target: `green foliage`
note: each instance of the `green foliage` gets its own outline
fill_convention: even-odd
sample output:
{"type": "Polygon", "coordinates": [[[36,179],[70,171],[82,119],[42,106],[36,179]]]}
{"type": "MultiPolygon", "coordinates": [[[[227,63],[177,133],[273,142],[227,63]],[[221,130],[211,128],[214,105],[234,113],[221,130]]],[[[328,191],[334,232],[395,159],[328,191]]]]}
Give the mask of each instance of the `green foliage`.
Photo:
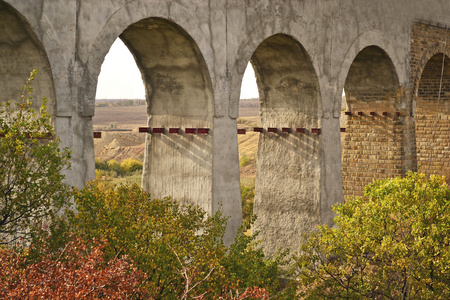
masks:
{"type": "Polygon", "coordinates": [[[254,199],[255,195],[254,186],[245,186],[241,184],[241,195],[242,209],[243,219],[245,220],[252,217],[253,215],[253,211],[254,199]]]}
{"type": "Polygon", "coordinates": [[[67,219],[61,219],[52,227],[51,244],[54,249],[60,248],[65,244],[70,232],[80,235],[87,242],[95,238],[105,238],[110,243],[104,250],[108,259],[127,254],[135,263],[137,267],[149,276],[145,286],[153,299],[180,299],[203,295],[204,299],[212,299],[220,297],[234,290],[244,291],[248,287],[259,286],[274,294],[279,289],[280,259],[266,261],[262,252],[254,243],[254,237],[245,236],[242,229],[236,241],[229,249],[223,244],[222,239],[227,221],[219,212],[212,217],[198,207],[184,206],[168,198],[160,200],[155,199],[136,185],[129,185],[101,188],[95,183],[91,183],[74,195],[74,200],[77,206],[77,212],[67,211],[67,219]]]}
{"type": "Polygon", "coordinates": [[[132,159],[126,159],[121,163],[119,163],[115,160],[106,161],[102,161],[96,158],[95,161],[96,173],[96,177],[107,176],[113,177],[122,176],[129,176],[134,173],[142,171],[143,165],[142,163],[136,160],[132,159]]]}
{"type": "Polygon", "coordinates": [[[121,169],[126,173],[132,173],[136,171],[141,171],[143,168],[143,163],[133,159],[125,159],[120,165],[121,169]]]}
{"type": "Polygon", "coordinates": [[[450,299],[450,190],[443,177],[432,176],[427,179],[424,174],[409,173],[407,177],[378,181],[366,187],[365,196],[361,198],[350,198],[343,204],[333,207],[337,215],[335,219],[336,227],[320,226],[317,232],[311,234],[307,243],[302,247],[303,252],[297,259],[297,273],[303,297],[307,299],[327,298],[366,299],[450,299]]]}
{"type": "Polygon", "coordinates": [[[0,243],[11,243],[15,241],[29,238],[33,227],[40,226],[47,221],[60,209],[67,204],[70,192],[67,186],[62,182],[64,178],[62,171],[69,168],[70,152],[66,149],[59,149],[59,140],[54,138],[54,132],[49,115],[45,109],[46,98],[38,114],[31,107],[32,91],[31,82],[37,71],[33,71],[24,89],[21,101],[15,104],[10,101],[5,104],[0,104],[0,162],[0,243]]]}
{"type": "Polygon", "coordinates": [[[106,161],[101,161],[100,159],[96,158],[95,159],[95,168],[99,170],[108,170],[108,165],[106,161]]]}
{"type": "Polygon", "coordinates": [[[107,162],[107,166],[109,170],[115,172],[119,175],[121,175],[122,171],[120,167],[120,164],[114,159],[107,162]]]}
{"type": "Polygon", "coordinates": [[[244,167],[251,164],[251,159],[244,153],[243,153],[239,161],[239,165],[240,167],[244,167]]]}

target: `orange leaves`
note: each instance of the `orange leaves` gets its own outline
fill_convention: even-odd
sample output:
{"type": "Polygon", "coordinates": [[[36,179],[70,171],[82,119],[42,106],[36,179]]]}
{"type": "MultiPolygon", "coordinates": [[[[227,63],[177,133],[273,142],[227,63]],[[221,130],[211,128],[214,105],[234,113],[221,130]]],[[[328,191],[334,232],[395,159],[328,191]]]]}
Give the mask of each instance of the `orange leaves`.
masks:
{"type": "Polygon", "coordinates": [[[136,297],[144,292],[140,287],[146,278],[142,272],[136,270],[130,261],[125,257],[113,259],[107,262],[102,250],[106,242],[95,242],[90,248],[79,239],[73,239],[65,248],[56,253],[50,253],[44,249],[45,255],[37,262],[30,262],[26,254],[4,249],[0,251],[0,298],[19,299],[120,299],[136,297]]]}

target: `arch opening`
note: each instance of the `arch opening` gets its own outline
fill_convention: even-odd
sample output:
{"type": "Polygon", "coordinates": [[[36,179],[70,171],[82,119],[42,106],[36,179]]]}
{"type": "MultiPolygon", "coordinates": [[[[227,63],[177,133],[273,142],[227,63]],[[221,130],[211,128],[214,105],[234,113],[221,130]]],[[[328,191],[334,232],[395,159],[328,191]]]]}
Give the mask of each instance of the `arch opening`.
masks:
{"type": "Polygon", "coordinates": [[[145,90],[147,126],[152,129],[161,129],[161,132],[146,133],[142,186],[158,199],[169,196],[183,203],[198,204],[207,211],[211,213],[212,199],[212,137],[214,133],[213,126],[213,95],[209,72],[202,55],[195,42],[184,29],[169,20],[158,18],[147,18],[132,24],[121,33],[120,38],[131,52],[142,75],[145,90]],[[209,128],[208,134],[188,134],[185,128],[209,128]],[[169,128],[178,128],[180,133],[170,133],[169,128]]]}
{"type": "Polygon", "coordinates": [[[449,124],[450,118],[450,58],[442,53],[437,53],[429,59],[422,72],[418,86],[415,115],[416,150],[418,171],[427,174],[446,175],[450,175],[450,158],[448,155],[448,145],[450,145],[450,128],[449,124]],[[442,85],[441,82],[441,73],[442,75],[442,85]]]}
{"type": "MultiPolygon", "coordinates": [[[[92,119],[94,132],[101,132],[101,138],[95,138],[94,143],[96,175],[96,180],[103,181],[111,181],[118,183],[126,180],[140,185],[142,181],[142,170],[145,146],[145,135],[139,133],[138,127],[147,125],[147,115],[144,86],[141,73],[132,54],[118,37],[111,47],[103,62],[97,83],[97,87],[95,107],[95,114],[92,119]]],[[[99,137],[95,133],[93,137],[99,137]]]]}
{"type": "Polygon", "coordinates": [[[277,34],[266,39],[257,48],[250,59],[254,69],[259,92],[261,125],[263,132],[259,134],[256,171],[254,213],[258,216],[254,228],[259,231],[267,254],[272,256],[280,244],[299,251],[301,234],[312,230],[320,221],[320,189],[321,176],[320,135],[311,130],[321,128],[321,100],[318,79],[309,56],[301,44],[291,37],[283,34],[277,34]],[[296,128],[305,128],[304,132],[298,133],[296,128]],[[269,132],[269,128],[276,128],[276,132],[269,132]],[[300,239],[292,239],[295,235],[300,239]]]}
{"type": "Polygon", "coordinates": [[[345,133],[340,136],[344,139],[342,143],[342,165],[344,196],[362,196],[366,185],[377,179],[399,176],[404,173],[403,152],[404,109],[401,103],[401,93],[398,78],[391,60],[384,50],[376,46],[368,46],[360,51],[350,67],[344,87],[347,103],[346,111],[349,115],[342,114],[340,118],[346,118],[345,133]]]}
{"type": "Polygon", "coordinates": [[[240,179],[241,196],[243,220],[252,217],[253,213],[256,173],[256,159],[258,144],[259,133],[252,131],[253,128],[261,126],[259,111],[259,97],[258,88],[253,67],[250,61],[247,65],[242,81],[239,105],[239,116],[237,120],[240,179]]]}
{"type": "Polygon", "coordinates": [[[43,46],[23,16],[8,4],[0,0],[0,76],[2,79],[0,82],[0,101],[6,101],[11,100],[20,101],[20,97],[23,91],[23,87],[33,69],[37,69],[37,75],[32,84],[34,89],[33,95],[33,107],[38,113],[44,97],[48,99],[46,106],[48,111],[51,116],[55,116],[56,104],[54,86],[51,68],[43,46]]]}

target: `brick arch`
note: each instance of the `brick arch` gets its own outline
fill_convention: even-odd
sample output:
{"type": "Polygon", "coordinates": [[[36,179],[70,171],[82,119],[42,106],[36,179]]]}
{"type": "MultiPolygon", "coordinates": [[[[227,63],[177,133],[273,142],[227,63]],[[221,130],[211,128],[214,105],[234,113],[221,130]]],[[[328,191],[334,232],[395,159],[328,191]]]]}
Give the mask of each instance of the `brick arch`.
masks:
{"type": "Polygon", "coordinates": [[[40,40],[32,29],[26,18],[10,5],[0,0],[0,26],[2,30],[0,37],[0,76],[2,79],[0,82],[0,101],[6,101],[12,99],[19,102],[23,90],[23,86],[33,69],[37,69],[38,74],[33,82],[34,91],[33,96],[33,107],[38,111],[44,97],[48,98],[47,107],[50,114],[54,116],[56,112],[56,106],[55,91],[52,72],[47,54],[40,40]]]}
{"type": "Polygon", "coordinates": [[[297,240],[292,238],[293,233],[309,232],[322,222],[320,209],[321,193],[321,170],[322,164],[320,135],[312,133],[311,128],[321,128],[322,109],[321,97],[318,78],[309,55],[303,46],[289,34],[275,34],[263,40],[255,50],[250,60],[254,68],[260,96],[260,112],[262,128],[266,129],[259,136],[255,190],[255,198],[254,211],[258,218],[253,227],[260,232],[267,255],[272,255],[277,245],[281,243],[291,248],[298,246],[297,240]],[[277,128],[278,133],[270,133],[266,131],[270,127],[277,128]],[[297,133],[295,128],[306,128],[306,133],[297,133]],[[281,133],[283,127],[291,130],[291,134],[281,133]]]}
{"type": "MultiPolygon", "coordinates": [[[[387,100],[394,106],[395,95],[400,87],[398,77],[391,59],[383,49],[377,46],[367,46],[359,52],[353,61],[349,69],[344,86],[347,96],[347,100],[350,110],[361,110],[376,109],[374,102],[382,102],[383,108],[386,108],[387,100]]],[[[390,107],[391,110],[396,109],[395,107],[390,107]]]]}
{"type": "MultiPolygon", "coordinates": [[[[429,63],[430,59],[438,54],[444,54],[448,57],[450,57],[450,45],[446,46],[444,42],[438,42],[431,45],[425,49],[417,65],[416,64],[415,74],[412,84],[413,89],[412,100],[413,102],[411,114],[414,116],[416,111],[417,100],[420,82],[423,72],[428,63],[429,63]]],[[[447,42],[450,43],[450,40],[447,42]]]]}
{"type": "Polygon", "coordinates": [[[404,158],[403,143],[405,126],[403,102],[403,94],[400,88],[398,77],[391,59],[384,50],[376,46],[368,46],[361,50],[352,62],[344,85],[348,104],[348,110],[352,114],[347,116],[342,155],[342,169],[344,196],[363,196],[364,186],[375,180],[390,177],[400,176],[404,174],[404,158]]]}
{"type": "Polygon", "coordinates": [[[418,171],[429,175],[434,174],[448,176],[450,175],[450,151],[449,147],[450,143],[450,59],[447,51],[440,45],[425,53],[424,56],[429,57],[432,53],[437,52],[428,59],[425,64],[420,64],[419,69],[421,72],[416,83],[414,96],[415,104],[414,117],[416,144],[417,166],[418,171]],[[442,73],[442,64],[444,64],[444,68],[442,73]],[[441,85],[441,73],[442,75],[442,88],[441,85]],[[438,51],[440,47],[441,52],[438,51]]]}
{"type": "Polygon", "coordinates": [[[405,82],[407,79],[406,69],[401,67],[401,61],[397,56],[397,50],[390,40],[388,39],[378,31],[366,31],[355,38],[349,47],[345,55],[342,59],[342,63],[338,75],[338,85],[336,90],[334,110],[334,116],[336,117],[340,116],[340,112],[342,105],[341,101],[342,99],[342,92],[352,65],[356,57],[360,54],[362,50],[368,47],[378,47],[389,59],[393,72],[395,72],[399,82],[405,82]]]}

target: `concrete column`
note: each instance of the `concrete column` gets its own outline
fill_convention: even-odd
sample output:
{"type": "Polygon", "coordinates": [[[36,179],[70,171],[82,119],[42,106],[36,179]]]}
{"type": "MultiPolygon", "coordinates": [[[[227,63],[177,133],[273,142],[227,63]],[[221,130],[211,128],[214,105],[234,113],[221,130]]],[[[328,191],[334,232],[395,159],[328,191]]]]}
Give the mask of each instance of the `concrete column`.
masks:
{"type": "Polygon", "coordinates": [[[242,219],[242,210],[240,197],[239,157],[238,152],[236,119],[225,117],[220,118],[214,118],[213,155],[213,208],[213,213],[220,209],[225,217],[230,217],[224,239],[225,244],[231,244],[235,236],[242,219]]]}

